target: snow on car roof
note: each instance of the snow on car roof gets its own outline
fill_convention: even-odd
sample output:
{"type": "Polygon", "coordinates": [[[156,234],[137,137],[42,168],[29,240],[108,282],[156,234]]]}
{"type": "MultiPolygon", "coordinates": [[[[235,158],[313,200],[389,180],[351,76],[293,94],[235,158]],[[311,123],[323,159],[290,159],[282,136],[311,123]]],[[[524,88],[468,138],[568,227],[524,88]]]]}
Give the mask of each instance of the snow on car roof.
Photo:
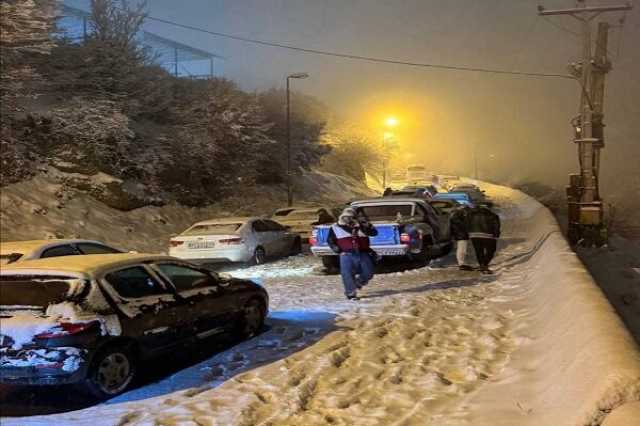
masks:
{"type": "Polygon", "coordinates": [[[26,254],[48,245],[69,243],[88,242],[102,244],[101,242],[91,240],[75,239],[44,239],[42,240],[36,240],[14,241],[0,242],[0,254],[4,255],[16,253],[26,254]]]}
{"type": "Polygon", "coordinates": [[[54,271],[67,272],[88,275],[104,268],[114,267],[131,263],[141,262],[155,260],[175,260],[175,258],[168,256],[145,254],[122,253],[118,254],[105,254],[51,257],[51,258],[28,260],[5,267],[0,268],[0,274],[7,275],[29,271],[54,271]]]}

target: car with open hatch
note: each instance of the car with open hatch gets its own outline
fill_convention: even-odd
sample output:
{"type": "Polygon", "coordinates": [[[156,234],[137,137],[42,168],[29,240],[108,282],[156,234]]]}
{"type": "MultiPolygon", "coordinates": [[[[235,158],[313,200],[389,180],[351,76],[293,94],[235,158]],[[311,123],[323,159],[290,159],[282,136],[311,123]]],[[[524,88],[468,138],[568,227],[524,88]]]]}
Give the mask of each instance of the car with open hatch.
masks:
{"type": "Polygon", "coordinates": [[[209,220],[196,223],[180,234],[170,239],[169,244],[169,254],[176,257],[200,264],[231,263],[239,262],[253,264],[261,264],[270,259],[275,259],[298,254],[302,251],[302,241],[300,236],[283,225],[273,220],[258,217],[248,218],[229,218],[209,220]]]}
{"type": "MultiPolygon", "coordinates": [[[[391,197],[360,200],[350,203],[350,207],[354,208],[357,215],[364,215],[378,231],[376,236],[370,237],[371,249],[381,258],[407,258],[411,260],[427,261],[447,254],[452,249],[452,242],[450,232],[450,217],[453,210],[442,210],[431,205],[429,201],[422,198],[410,197],[391,197]]],[[[311,240],[311,252],[316,256],[320,257],[324,266],[329,270],[336,270],[338,262],[338,256],[329,248],[328,239],[330,225],[319,225],[314,228],[311,240]]]]}
{"type": "Polygon", "coordinates": [[[306,206],[294,207],[281,208],[277,210],[272,214],[271,218],[275,220],[279,223],[289,228],[290,231],[299,234],[303,242],[308,241],[313,227],[317,225],[333,223],[337,220],[330,208],[322,206],[310,207],[306,206]]]}
{"type": "Polygon", "coordinates": [[[123,250],[116,248],[99,241],[80,239],[46,239],[42,240],[11,241],[0,242],[0,265],[12,263],[19,261],[62,256],[100,254],[108,254],[123,253],[123,250]]]}
{"type": "Polygon", "coordinates": [[[147,360],[204,340],[231,333],[241,337],[251,337],[261,330],[268,311],[269,298],[265,288],[251,281],[222,276],[179,259],[167,256],[135,254],[109,254],[49,258],[20,262],[0,267],[0,383],[18,385],[51,385],[81,383],[98,398],[109,398],[124,392],[135,378],[139,366],[147,360]]]}

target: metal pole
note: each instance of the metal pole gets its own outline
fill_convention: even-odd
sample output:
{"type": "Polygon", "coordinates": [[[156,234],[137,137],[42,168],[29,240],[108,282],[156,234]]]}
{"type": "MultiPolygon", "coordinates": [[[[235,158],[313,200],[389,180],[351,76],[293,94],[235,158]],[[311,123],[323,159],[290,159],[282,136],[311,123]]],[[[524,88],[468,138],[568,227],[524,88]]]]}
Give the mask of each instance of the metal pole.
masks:
{"type": "Polygon", "coordinates": [[[383,154],[383,171],[382,182],[383,192],[386,188],[386,183],[387,169],[386,148],[386,143],[385,134],[383,133],[382,143],[383,151],[382,156],[383,154]]]}
{"type": "Polygon", "coordinates": [[[175,77],[178,77],[178,51],[177,47],[174,47],[174,58],[175,62],[174,69],[174,73],[175,77]]]}
{"type": "Polygon", "coordinates": [[[210,59],[210,79],[211,79],[215,76],[214,59],[212,56],[210,59]]]}
{"type": "Polygon", "coordinates": [[[287,196],[287,205],[292,207],[293,201],[293,197],[291,181],[291,143],[290,120],[290,77],[287,77],[286,82],[286,147],[287,151],[286,174],[287,196]]]}
{"type": "Polygon", "coordinates": [[[474,142],[474,167],[475,171],[474,176],[477,181],[478,179],[478,167],[477,148],[477,142],[474,142]]]}

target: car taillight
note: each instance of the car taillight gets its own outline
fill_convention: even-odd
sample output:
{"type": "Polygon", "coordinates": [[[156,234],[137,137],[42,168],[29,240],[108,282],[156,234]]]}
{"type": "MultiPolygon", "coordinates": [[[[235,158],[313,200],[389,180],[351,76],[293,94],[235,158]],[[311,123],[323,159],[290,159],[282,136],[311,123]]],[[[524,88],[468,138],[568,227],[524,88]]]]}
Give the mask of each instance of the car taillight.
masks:
{"type": "Polygon", "coordinates": [[[317,244],[317,230],[314,229],[312,232],[310,237],[309,238],[309,245],[313,246],[317,244]]]}
{"type": "Polygon", "coordinates": [[[220,239],[218,242],[218,243],[223,244],[233,245],[242,244],[243,242],[244,241],[240,238],[230,238],[226,239],[220,239]]]}
{"type": "Polygon", "coordinates": [[[174,240],[170,240],[170,242],[169,242],[171,247],[177,247],[185,243],[183,242],[185,241],[174,240]]]}
{"type": "Polygon", "coordinates": [[[60,323],[55,327],[47,331],[38,334],[34,336],[37,339],[46,339],[64,337],[66,336],[78,334],[88,330],[100,324],[98,321],[89,321],[91,322],[67,323],[60,323]]]}
{"type": "Polygon", "coordinates": [[[410,243],[411,241],[411,237],[410,235],[406,233],[402,233],[400,236],[400,242],[403,243],[410,243]]]}

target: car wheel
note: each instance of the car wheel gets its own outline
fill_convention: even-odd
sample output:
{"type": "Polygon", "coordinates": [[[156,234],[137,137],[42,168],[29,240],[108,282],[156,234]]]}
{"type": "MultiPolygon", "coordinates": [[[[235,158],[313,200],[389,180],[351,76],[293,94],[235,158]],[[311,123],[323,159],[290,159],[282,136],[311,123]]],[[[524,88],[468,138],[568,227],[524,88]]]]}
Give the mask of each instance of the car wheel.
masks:
{"type": "Polygon", "coordinates": [[[266,254],[265,250],[261,247],[257,247],[254,252],[251,262],[254,265],[260,265],[265,263],[266,259],[266,254]]]}
{"type": "Polygon", "coordinates": [[[116,346],[100,351],[95,357],[86,382],[87,387],[90,393],[100,399],[105,399],[113,397],[120,394],[125,391],[135,377],[136,369],[134,358],[129,350],[125,347],[116,346]]]}
{"type": "Polygon", "coordinates": [[[301,239],[300,237],[296,237],[293,243],[290,253],[291,256],[300,255],[298,254],[302,253],[302,244],[301,239]]]}
{"type": "Polygon", "coordinates": [[[250,338],[258,334],[263,327],[265,318],[265,310],[262,303],[256,299],[251,299],[244,307],[242,311],[242,318],[239,325],[238,334],[244,339],[250,338]]]}

